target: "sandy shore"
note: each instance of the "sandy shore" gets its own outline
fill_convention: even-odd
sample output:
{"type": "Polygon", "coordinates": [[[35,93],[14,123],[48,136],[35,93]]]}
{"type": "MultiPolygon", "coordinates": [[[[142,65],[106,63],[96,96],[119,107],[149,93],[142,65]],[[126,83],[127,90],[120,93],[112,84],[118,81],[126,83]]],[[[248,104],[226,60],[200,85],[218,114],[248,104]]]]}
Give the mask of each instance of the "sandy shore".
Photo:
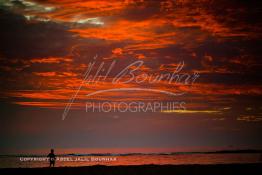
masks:
{"type": "Polygon", "coordinates": [[[99,166],[77,167],[68,167],[46,168],[14,168],[0,169],[0,174],[25,174],[44,175],[42,174],[63,175],[76,175],[80,174],[91,175],[150,175],[166,175],[170,174],[174,175],[197,175],[195,174],[204,175],[222,175],[226,174],[230,175],[235,174],[235,175],[240,174],[250,174],[254,175],[257,174],[262,175],[262,164],[227,164],[225,165],[151,165],[129,166],[99,166]]]}

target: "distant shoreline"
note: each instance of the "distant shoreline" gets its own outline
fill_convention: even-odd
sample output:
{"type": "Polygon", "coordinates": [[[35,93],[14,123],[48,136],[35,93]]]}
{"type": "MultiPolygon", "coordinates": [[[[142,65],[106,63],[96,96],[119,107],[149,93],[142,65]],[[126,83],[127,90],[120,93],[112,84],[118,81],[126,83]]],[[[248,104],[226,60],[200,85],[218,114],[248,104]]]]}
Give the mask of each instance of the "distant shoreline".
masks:
{"type": "MultiPolygon", "coordinates": [[[[255,153],[262,154],[262,150],[249,149],[246,149],[242,150],[227,150],[209,151],[201,151],[183,152],[162,152],[153,153],[155,152],[149,153],[141,153],[137,152],[131,153],[75,153],[61,154],[57,154],[57,156],[121,156],[140,155],[168,155],[187,154],[225,154],[230,153],[228,154],[247,153],[255,153]]],[[[47,156],[44,154],[0,154],[0,157],[11,157],[28,156],[47,156]]]]}

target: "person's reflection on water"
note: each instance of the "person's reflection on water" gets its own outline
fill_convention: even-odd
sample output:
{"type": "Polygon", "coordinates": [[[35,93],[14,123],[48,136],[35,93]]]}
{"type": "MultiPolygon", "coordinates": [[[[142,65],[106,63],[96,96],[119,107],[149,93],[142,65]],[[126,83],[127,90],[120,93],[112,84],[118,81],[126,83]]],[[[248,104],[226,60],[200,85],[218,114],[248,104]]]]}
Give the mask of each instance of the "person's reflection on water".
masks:
{"type": "Polygon", "coordinates": [[[55,166],[56,156],[54,153],[54,149],[51,149],[51,152],[49,153],[47,157],[49,157],[49,161],[50,163],[49,167],[53,167],[52,166],[54,167],[55,166]]]}

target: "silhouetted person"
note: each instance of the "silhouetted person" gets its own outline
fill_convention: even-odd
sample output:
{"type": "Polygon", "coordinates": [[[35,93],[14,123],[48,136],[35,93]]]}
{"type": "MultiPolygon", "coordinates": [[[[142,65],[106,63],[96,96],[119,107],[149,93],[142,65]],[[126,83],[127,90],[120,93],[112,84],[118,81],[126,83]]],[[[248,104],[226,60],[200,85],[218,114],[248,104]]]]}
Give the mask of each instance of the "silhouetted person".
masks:
{"type": "Polygon", "coordinates": [[[55,164],[56,156],[54,153],[54,149],[51,149],[51,151],[48,155],[47,157],[49,157],[50,166],[49,167],[53,166],[54,168],[55,164]]]}

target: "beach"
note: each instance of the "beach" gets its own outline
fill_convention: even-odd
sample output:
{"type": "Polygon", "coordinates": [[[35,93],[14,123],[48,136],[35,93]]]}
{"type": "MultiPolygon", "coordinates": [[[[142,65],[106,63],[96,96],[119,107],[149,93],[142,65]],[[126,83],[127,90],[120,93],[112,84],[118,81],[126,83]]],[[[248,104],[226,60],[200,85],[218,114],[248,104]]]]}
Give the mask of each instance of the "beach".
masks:
{"type": "Polygon", "coordinates": [[[44,168],[6,168],[0,169],[0,174],[25,174],[29,175],[30,174],[45,175],[49,174],[64,175],[80,175],[84,174],[95,175],[151,175],[157,175],[161,174],[166,175],[172,174],[181,175],[195,175],[199,174],[204,175],[215,175],[250,174],[254,175],[258,174],[262,174],[262,167],[260,162],[255,164],[228,164],[206,165],[143,165],[121,166],[108,166],[100,165],[80,167],[66,167],[44,168]]]}

